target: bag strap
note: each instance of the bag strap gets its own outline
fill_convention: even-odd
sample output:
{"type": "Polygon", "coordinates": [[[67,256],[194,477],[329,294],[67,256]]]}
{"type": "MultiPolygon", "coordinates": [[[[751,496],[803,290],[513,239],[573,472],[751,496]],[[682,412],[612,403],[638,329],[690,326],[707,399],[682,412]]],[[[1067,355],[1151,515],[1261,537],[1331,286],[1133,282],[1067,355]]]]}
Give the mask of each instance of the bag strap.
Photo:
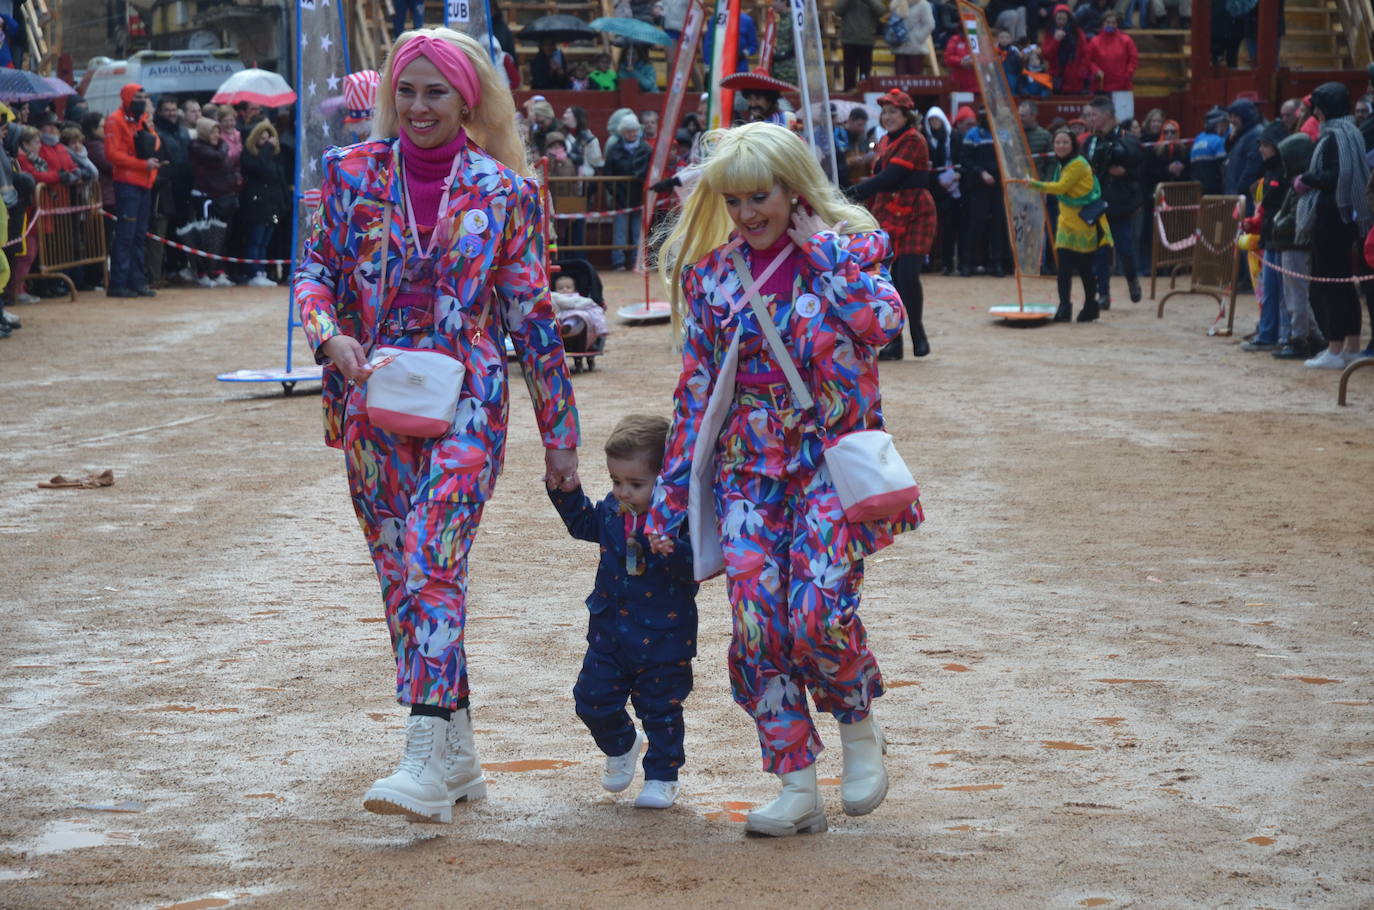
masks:
{"type": "Polygon", "coordinates": [[[371,340],[371,348],[375,350],[380,332],[380,327],[385,315],[386,303],[386,286],[387,264],[391,235],[391,219],[393,208],[393,203],[389,198],[384,204],[383,212],[382,227],[384,235],[380,272],[377,282],[374,303],[374,309],[376,313],[371,340]]]}
{"type": "Polygon", "coordinates": [[[740,278],[744,292],[763,333],[791,388],[798,405],[804,409],[813,408],[814,400],[802,379],[791,356],[787,350],[770,313],[760,298],[747,263],[739,251],[735,250],[730,255],[736,271],[740,278]]]}

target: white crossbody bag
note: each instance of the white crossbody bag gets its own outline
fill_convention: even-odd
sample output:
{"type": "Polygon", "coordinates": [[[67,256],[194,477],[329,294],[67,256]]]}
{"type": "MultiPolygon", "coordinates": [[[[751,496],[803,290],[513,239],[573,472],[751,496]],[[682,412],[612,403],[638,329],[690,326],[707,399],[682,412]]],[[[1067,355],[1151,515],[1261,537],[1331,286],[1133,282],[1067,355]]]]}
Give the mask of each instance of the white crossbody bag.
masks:
{"type": "MultiPolygon", "coordinates": [[[[456,414],[466,372],[464,364],[456,358],[442,351],[391,346],[374,347],[368,362],[372,371],[366,383],[366,406],[369,423],[389,433],[422,438],[439,438],[449,433],[456,414]]],[[[377,319],[373,334],[373,344],[378,336],[386,305],[386,261],[389,248],[392,205],[389,201],[384,207],[383,228],[386,236],[376,294],[377,319]]],[[[478,332],[485,323],[492,299],[488,296],[477,322],[478,332]]]]}
{"type": "MultiPolygon", "coordinates": [[[[893,518],[917,501],[920,491],[910,470],[896,450],[892,436],[883,430],[856,430],[832,439],[825,428],[823,415],[817,414],[822,437],[824,462],[847,518],[850,522],[863,522],[893,518]]],[[[771,314],[761,300],[744,257],[737,250],[731,256],[751,308],[800,409],[814,408],[814,400],[802,379],[775,325],[771,314]]]]}

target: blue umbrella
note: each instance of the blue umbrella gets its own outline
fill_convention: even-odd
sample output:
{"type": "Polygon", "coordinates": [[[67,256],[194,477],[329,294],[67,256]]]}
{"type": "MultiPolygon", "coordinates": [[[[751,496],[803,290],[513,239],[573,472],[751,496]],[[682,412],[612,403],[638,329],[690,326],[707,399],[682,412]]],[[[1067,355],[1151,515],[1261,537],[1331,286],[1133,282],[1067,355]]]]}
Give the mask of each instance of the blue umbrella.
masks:
{"type": "Polygon", "coordinates": [[[40,100],[48,100],[78,94],[75,90],[61,80],[43,77],[33,72],[7,68],[0,68],[0,101],[8,103],[19,103],[40,100]]]}
{"type": "Polygon", "coordinates": [[[672,47],[675,43],[674,39],[664,31],[649,23],[634,18],[618,17],[604,17],[593,20],[589,25],[592,29],[622,36],[634,42],[672,47]]]}

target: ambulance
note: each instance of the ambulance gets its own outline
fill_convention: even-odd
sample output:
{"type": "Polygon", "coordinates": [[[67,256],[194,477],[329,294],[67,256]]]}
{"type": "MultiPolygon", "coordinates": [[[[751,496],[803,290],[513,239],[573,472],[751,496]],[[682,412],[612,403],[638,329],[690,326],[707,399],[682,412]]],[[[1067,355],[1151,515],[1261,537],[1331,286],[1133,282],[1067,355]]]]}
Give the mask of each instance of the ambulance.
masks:
{"type": "Polygon", "coordinates": [[[206,102],[226,79],[244,68],[237,50],[229,49],[210,50],[141,51],[124,61],[113,61],[103,57],[92,58],[79,90],[86,99],[90,110],[108,115],[120,106],[120,90],[130,82],[142,85],[155,105],[158,96],[165,94],[174,95],[180,100],[192,97],[206,102]]]}

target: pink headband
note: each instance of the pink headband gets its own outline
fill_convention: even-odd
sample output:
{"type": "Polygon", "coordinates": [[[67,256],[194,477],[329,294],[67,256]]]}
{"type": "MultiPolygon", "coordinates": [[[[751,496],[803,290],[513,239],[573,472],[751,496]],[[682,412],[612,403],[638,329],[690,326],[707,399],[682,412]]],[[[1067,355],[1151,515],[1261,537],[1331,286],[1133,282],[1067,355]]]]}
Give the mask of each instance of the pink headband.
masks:
{"type": "Polygon", "coordinates": [[[395,54],[391,69],[393,85],[407,66],[417,58],[423,56],[431,62],[459,93],[471,108],[476,108],[481,102],[481,88],[475,68],[466,54],[459,48],[445,40],[427,35],[420,35],[407,42],[395,54]]]}

